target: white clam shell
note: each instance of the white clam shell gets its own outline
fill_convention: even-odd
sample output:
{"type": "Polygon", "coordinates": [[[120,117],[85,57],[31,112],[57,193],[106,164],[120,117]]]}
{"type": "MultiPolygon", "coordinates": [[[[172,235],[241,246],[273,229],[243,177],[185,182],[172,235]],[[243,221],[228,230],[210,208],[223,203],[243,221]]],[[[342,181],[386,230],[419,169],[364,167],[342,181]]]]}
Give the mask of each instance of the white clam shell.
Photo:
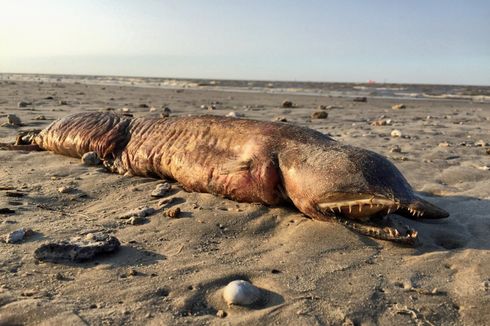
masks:
{"type": "Polygon", "coordinates": [[[259,300],[261,296],[261,292],[259,288],[248,282],[243,280],[236,280],[231,282],[224,288],[223,293],[223,297],[225,301],[228,305],[240,305],[244,306],[253,304],[259,300]]]}

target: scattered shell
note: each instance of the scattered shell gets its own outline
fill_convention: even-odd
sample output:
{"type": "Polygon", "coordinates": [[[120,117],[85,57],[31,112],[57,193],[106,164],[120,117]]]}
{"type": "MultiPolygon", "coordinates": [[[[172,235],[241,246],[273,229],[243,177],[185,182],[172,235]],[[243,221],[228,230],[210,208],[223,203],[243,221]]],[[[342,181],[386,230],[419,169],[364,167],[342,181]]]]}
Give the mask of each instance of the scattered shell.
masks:
{"type": "Polygon", "coordinates": [[[166,211],[166,216],[170,218],[179,218],[181,211],[182,210],[178,207],[174,207],[169,209],[166,211]]]}
{"type": "Polygon", "coordinates": [[[325,111],[316,111],[311,114],[311,118],[318,119],[327,119],[328,117],[328,113],[325,111]]]}
{"type": "Polygon", "coordinates": [[[32,103],[27,101],[22,101],[18,102],[18,107],[21,108],[26,107],[32,105],[32,103]]]}
{"type": "Polygon", "coordinates": [[[155,107],[151,107],[149,110],[149,112],[156,112],[157,109],[155,107]]]}
{"type": "Polygon", "coordinates": [[[487,148],[486,150],[486,154],[489,155],[490,155],[490,148],[487,148]]]}
{"type": "Polygon", "coordinates": [[[438,146],[439,147],[444,147],[442,148],[448,147],[451,145],[447,142],[441,142],[443,143],[439,143],[438,146]]]}
{"type": "Polygon", "coordinates": [[[391,137],[401,137],[402,134],[401,131],[400,131],[396,129],[395,129],[391,131],[391,137]]]}
{"type": "Polygon", "coordinates": [[[404,104],[395,104],[397,105],[393,105],[391,108],[394,110],[398,110],[407,108],[406,107],[406,105],[404,104]]]}
{"type": "Polygon", "coordinates": [[[261,290],[248,282],[243,280],[236,280],[231,282],[224,288],[223,293],[223,297],[225,301],[228,305],[240,305],[245,306],[250,305],[256,302],[260,299],[261,295],[261,290]]]}
{"type": "Polygon", "coordinates": [[[34,232],[29,228],[22,228],[9,233],[5,236],[4,242],[9,243],[18,243],[25,239],[24,238],[29,236],[33,234],[34,232]]]}
{"type": "Polygon", "coordinates": [[[83,165],[92,166],[98,165],[102,162],[101,161],[97,153],[95,152],[87,152],[82,156],[81,160],[83,165]]]}
{"type": "Polygon", "coordinates": [[[69,241],[65,240],[57,242],[52,242],[44,244],[35,250],[34,256],[37,260],[54,262],[67,261],[78,262],[93,259],[96,255],[114,252],[120,247],[120,242],[116,237],[101,233],[89,233],[83,238],[79,237],[73,238],[69,241]]]}
{"type": "Polygon", "coordinates": [[[327,106],[325,105],[319,105],[317,108],[317,109],[322,110],[326,110],[327,108],[327,106]]]}
{"type": "Polygon", "coordinates": [[[239,113],[232,111],[230,112],[225,116],[227,117],[231,117],[235,118],[244,117],[244,114],[243,113],[239,113]]]}
{"type": "Polygon", "coordinates": [[[484,165],[482,166],[477,166],[477,169],[485,171],[489,171],[490,169],[490,165],[484,165]]]}
{"type": "Polygon", "coordinates": [[[155,213],[156,211],[154,208],[150,207],[141,207],[130,211],[123,214],[118,218],[123,219],[129,219],[129,218],[134,216],[137,217],[144,217],[149,216],[155,213]]]}
{"type": "Polygon", "coordinates": [[[34,120],[46,120],[46,117],[43,115],[39,115],[35,117],[34,120]]]}
{"type": "Polygon", "coordinates": [[[20,118],[13,114],[7,114],[7,122],[9,125],[16,126],[21,126],[22,124],[20,118]]]}
{"type": "Polygon", "coordinates": [[[355,102],[367,102],[367,97],[356,97],[352,100],[355,102]]]}
{"type": "Polygon", "coordinates": [[[282,107],[285,108],[292,108],[294,105],[292,101],[288,100],[284,100],[282,103],[282,107]]]}
{"type": "Polygon", "coordinates": [[[163,107],[163,112],[165,113],[169,113],[170,114],[172,112],[170,108],[166,106],[163,107]]]}
{"type": "Polygon", "coordinates": [[[165,182],[166,183],[157,184],[156,188],[151,192],[151,196],[154,197],[160,198],[165,196],[171,189],[171,185],[170,184],[165,182]]]}

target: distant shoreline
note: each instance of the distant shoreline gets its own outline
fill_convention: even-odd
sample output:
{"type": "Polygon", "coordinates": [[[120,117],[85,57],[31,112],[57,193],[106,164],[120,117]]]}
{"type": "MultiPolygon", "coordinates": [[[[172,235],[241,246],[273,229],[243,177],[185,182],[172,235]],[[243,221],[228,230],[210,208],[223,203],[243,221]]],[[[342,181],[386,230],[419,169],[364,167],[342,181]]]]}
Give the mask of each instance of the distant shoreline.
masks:
{"type": "Polygon", "coordinates": [[[416,100],[421,99],[456,100],[490,103],[490,86],[439,85],[423,84],[370,83],[318,82],[286,81],[233,80],[176,78],[142,77],[110,76],[82,75],[0,73],[0,81],[25,81],[54,82],[96,85],[142,87],[172,89],[196,89],[256,93],[288,94],[339,97],[357,97],[361,96],[373,98],[402,99],[416,100]]]}

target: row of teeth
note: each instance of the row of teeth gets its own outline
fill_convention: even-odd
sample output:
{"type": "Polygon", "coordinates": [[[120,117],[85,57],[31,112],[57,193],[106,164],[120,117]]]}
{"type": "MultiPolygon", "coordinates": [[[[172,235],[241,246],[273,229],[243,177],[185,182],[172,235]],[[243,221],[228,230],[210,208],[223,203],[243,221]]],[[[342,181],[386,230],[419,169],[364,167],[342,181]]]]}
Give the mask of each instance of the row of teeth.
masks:
{"type": "Polygon", "coordinates": [[[420,217],[424,215],[424,212],[422,211],[418,211],[412,208],[409,207],[407,208],[410,213],[414,216],[420,217]]]}
{"type": "MultiPolygon", "coordinates": [[[[342,208],[349,208],[349,213],[352,213],[352,210],[353,206],[357,206],[358,208],[359,213],[362,212],[362,207],[365,205],[369,205],[370,208],[377,207],[386,207],[386,205],[380,204],[365,204],[359,203],[361,204],[354,204],[346,206],[345,206],[338,204],[335,206],[328,206],[327,209],[330,209],[331,212],[336,213],[335,208],[337,208],[339,213],[343,212],[342,211],[342,208]]],[[[388,209],[387,214],[389,214],[394,211],[398,210],[400,207],[400,205],[395,205],[393,206],[388,206],[388,209]]]]}

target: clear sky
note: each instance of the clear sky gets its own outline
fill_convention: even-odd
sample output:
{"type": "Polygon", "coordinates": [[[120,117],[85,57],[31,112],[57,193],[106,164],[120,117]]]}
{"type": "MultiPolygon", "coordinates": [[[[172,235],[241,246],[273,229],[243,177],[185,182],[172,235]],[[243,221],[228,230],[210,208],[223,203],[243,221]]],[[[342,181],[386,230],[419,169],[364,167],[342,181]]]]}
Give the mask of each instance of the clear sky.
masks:
{"type": "Polygon", "coordinates": [[[363,82],[369,79],[392,82],[463,84],[490,85],[490,0],[345,0],[341,1],[287,0],[133,0],[0,0],[0,72],[88,74],[198,78],[246,79],[363,82]]]}

